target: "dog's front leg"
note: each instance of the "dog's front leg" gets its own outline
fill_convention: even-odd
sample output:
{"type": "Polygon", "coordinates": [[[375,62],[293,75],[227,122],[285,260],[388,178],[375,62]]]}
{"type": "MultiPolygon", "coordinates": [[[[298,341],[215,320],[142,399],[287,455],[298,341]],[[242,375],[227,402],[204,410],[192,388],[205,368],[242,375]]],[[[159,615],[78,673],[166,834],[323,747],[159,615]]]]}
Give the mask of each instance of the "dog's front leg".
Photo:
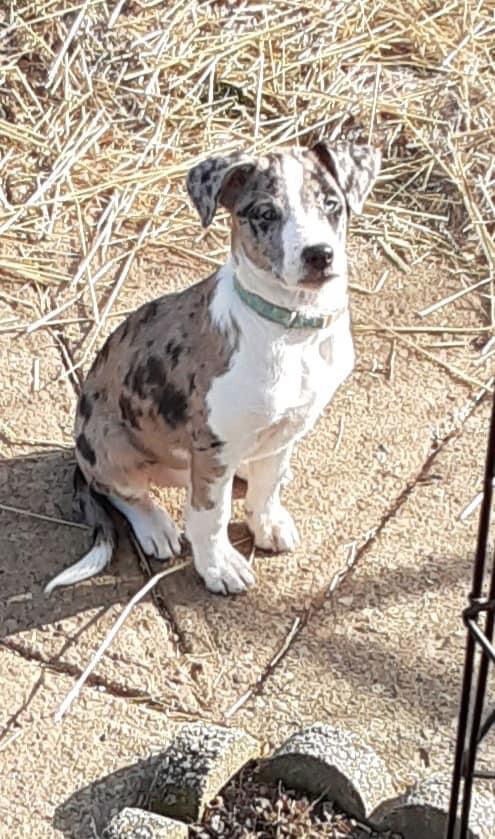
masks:
{"type": "Polygon", "coordinates": [[[246,510],[249,527],[254,536],[255,544],[262,549],[280,552],[293,550],[299,542],[299,535],[291,515],[282,504],[280,498],[280,489],[284,482],[284,478],[290,470],[289,464],[293,446],[291,445],[281,451],[259,460],[250,461],[248,465],[248,487],[246,497],[246,510]]]}
{"type": "Polygon", "coordinates": [[[210,591],[222,594],[231,594],[243,592],[256,581],[253,572],[246,559],[231,545],[228,535],[228,527],[231,511],[232,485],[234,470],[229,469],[219,478],[211,479],[193,472],[191,489],[186,510],[186,534],[191,544],[195,567],[210,591]]]}

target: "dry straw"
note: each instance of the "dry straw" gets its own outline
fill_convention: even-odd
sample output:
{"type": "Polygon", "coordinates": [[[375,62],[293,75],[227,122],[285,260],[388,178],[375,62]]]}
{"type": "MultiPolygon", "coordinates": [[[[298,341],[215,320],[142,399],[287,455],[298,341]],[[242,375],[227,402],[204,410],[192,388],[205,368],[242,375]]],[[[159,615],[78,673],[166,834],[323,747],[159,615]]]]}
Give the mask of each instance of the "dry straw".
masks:
{"type": "MultiPolygon", "coordinates": [[[[419,340],[427,340],[428,328],[441,332],[433,315],[446,315],[457,311],[455,301],[487,300],[487,319],[479,334],[494,327],[495,134],[494,0],[481,3],[404,0],[276,2],[161,0],[20,0],[0,8],[0,278],[7,294],[23,298],[25,288],[35,289],[36,311],[21,308],[22,317],[0,319],[2,334],[78,325],[86,337],[73,357],[76,368],[86,363],[108,329],[137,253],[152,246],[185,265],[200,256],[208,267],[220,263],[228,238],[225,218],[217,220],[206,247],[193,238],[198,227],[184,193],[183,180],[188,167],[206,154],[242,147],[262,152],[287,143],[307,144],[321,137],[347,137],[380,144],[384,157],[384,171],[365,215],[354,226],[355,232],[369,238],[405,275],[421,257],[441,260],[442,268],[456,277],[457,288],[421,312],[419,340]]],[[[376,331],[381,325],[368,321],[360,327],[376,331]]],[[[474,379],[469,371],[459,371],[466,382],[474,379]]]]}

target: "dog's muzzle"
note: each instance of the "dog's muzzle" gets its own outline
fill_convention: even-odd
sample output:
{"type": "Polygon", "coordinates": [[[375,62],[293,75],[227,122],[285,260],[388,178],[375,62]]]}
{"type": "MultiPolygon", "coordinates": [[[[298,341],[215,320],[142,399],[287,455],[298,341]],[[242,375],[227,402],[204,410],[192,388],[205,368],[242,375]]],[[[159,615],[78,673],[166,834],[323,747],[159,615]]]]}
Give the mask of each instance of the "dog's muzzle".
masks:
{"type": "Polygon", "coordinates": [[[335,275],[332,271],[332,266],[334,253],[331,246],[323,243],[305,247],[302,252],[302,261],[305,267],[305,275],[302,283],[310,285],[320,285],[327,281],[333,279],[335,275]]]}
{"type": "Polygon", "coordinates": [[[302,259],[309,269],[316,271],[323,271],[329,267],[333,260],[333,250],[329,245],[323,244],[319,244],[305,247],[302,252],[302,259]]]}

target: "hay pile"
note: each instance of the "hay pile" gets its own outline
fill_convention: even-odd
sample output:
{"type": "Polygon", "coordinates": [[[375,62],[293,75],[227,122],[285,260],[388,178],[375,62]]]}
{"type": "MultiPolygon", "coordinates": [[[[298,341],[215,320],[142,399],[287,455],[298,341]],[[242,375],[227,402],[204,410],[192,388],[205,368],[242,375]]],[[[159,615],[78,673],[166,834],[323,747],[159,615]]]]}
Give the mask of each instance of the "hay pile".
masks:
{"type": "Polygon", "coordinates": [[[0,330],[12,332],[63,325],[75,319],[74,303],[82,299],[88,306],[86,356],[97,341],[104,321],[116,312],[115,303],[139,249],[153,245],[165,247],[180,262],[198,258],[212,266],[221,261],[226,241],[226,221],[220,216],[208,237],[208,251],[198,239],[198,225],[184,192],[184,175],[191,164],[208,154],[243,147],[261,151],[287,143],[307,144],[321,137],[348,137],[380,144],[385,157],[382,177],[364,216],[354,222],[354,230],[372,239],[395,264],[408,272],[416,260],[439,256],[444,270],[454,274],[460,292],[476,284],[491,297],[487,327],[494,327],[495,129],[495,1],[384,0],[328,2],[281,0],[268,2],[131,0],[13,0],[0,8],[0,273],[10,281],[0,294],[4,299],[21,298],[25,282],[38,289],[39,311],[0,322],[0,330]]]}

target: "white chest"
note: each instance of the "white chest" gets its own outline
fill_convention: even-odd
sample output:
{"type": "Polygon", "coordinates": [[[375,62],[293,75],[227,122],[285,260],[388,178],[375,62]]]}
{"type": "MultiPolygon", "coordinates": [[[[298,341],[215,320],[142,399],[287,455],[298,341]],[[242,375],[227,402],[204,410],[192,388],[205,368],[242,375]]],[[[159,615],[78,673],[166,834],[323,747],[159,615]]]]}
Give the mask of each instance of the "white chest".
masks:
{"type": "Polygon", "coordinates": [[[228,372],[214,381],[208,396],[210,426],[216,435],[239,450],[243,457],[259,450],[278,448],[301,436],[310,429],[340,384],[352,370],[354,358],[348,318],[344,316],[341,323],[337,324],[325,333],[315,333],[304,340],[292,330],[282,330],[258,319],[253,330],[248,330],[249,324],[243,324],[240,342],[228,372]]]}

